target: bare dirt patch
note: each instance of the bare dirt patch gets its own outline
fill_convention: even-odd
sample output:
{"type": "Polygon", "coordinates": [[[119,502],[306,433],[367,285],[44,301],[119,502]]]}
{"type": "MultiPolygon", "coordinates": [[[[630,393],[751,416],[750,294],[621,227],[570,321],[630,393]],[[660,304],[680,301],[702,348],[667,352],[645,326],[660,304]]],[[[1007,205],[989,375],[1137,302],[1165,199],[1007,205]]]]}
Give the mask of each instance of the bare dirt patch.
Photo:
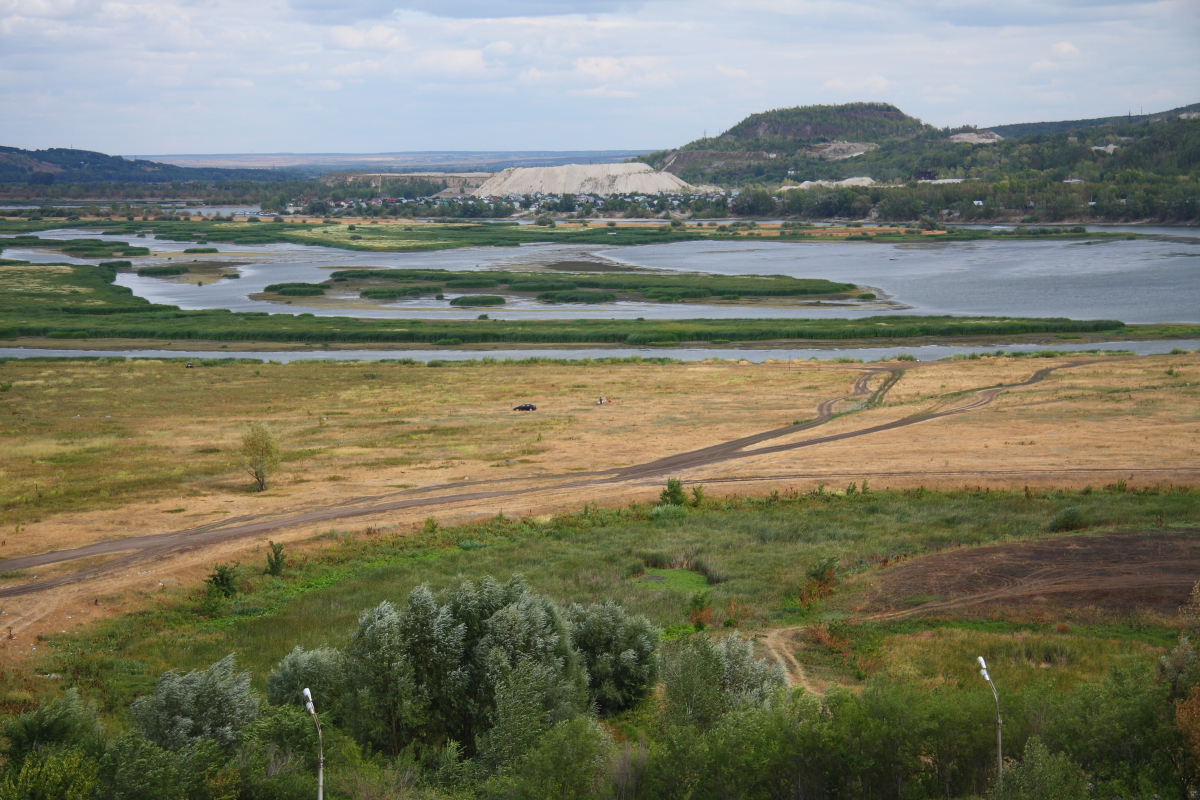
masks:
{"type": "Polygon", "coordinates": [[[1043,616],[1073,610],[1112,616],[1147,614],[1173,619],[1200,577],[1200,528],[1170,530],[1126,531],[1059,536],[1003,545],[954,550],[931,555],[874,573],[868,589],[854,601],[862,614],[875,619],[889,619],[912,615],[937,617],[980,616],[1000,611],[1006,618],[1043,616]]]}

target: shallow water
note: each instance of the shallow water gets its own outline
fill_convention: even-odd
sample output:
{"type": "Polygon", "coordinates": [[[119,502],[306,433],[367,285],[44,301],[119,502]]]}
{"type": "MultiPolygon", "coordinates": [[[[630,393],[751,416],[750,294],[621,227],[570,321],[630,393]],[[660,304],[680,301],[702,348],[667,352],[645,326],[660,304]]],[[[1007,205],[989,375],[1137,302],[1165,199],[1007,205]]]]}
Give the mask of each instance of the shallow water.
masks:
{"type": "MultiPolygon", "coordinates": [[[[779,308],[766,305],[722,305],[627,302],[589,306],[548,305],[525,299],[486,309],[492,317],[509,319],[853,318],[883,313],[983,315],[1120,319],[1126,323],[1200,322],[1200,241],[1122,240],[1100,242],[1044,241],[924,242],[900,244],[825,242],[790,243],[747,238],[737,241],[700,241],[626,247],[531,244],[516,248],[472,248],[416,253],[373,253],[289,244],[256,245],[208,244],[222,253],[254,260],[239,268],[241,280],[221,280],[204,286],[122,273],[116,281],[149,300],[190,309],[214,308],[370,318],[474,319],[480,310],[454,308],[430,298],[407,299],[374,307],[321,308],[260,302],[248,298],[268,284],[289,281],[321,282],[333,268],[362,267],[472,270],[535,268],[558,260],[601,258],[636,267],[733,275],[774,274],[852,282],[909,307],[898,312],[869,304],[815,308],[779,308]]],[[[150,248],[154,256],[139,263],[175,263],[205,256],[183,256],[187,243],[99,235],[86,230],[43,231],[41,237],[122,239],[150,248]]],[[[35,261],[84,261],[28,248],[5,249],[4,257],[35,261]]]]}
{"type": "Polygon", "coordinates": [[[760,362],[773,361],[856,359],[866,361],[889,360],[900,354],[912,355],[919,361],[934,361],[958,355],[991,354],[998,350],[1006,352],[1037,352],[1049,349],[1072,352],[1093,350],[1128,351],[1141,355],[1169,353],[1173,349],[1200,350],[1200,339],[1161,342],[1111,342],[1049,346],[1023,345],[1003,345],[972,347],[942,345],[839,348],[783,348],[761,349],[719,348],[625,348],[599,347],[591,349],[508,349],[498,346],[494,349],[452,350],[343,350],[265,351],[200,350],[190,351],[143,349],[104,351],[92,350],[18,348],[0,348],[0,358],[81,357],[170,358],[176,359],[243,358],[282,362],[314,360],[343,361],[371,361],[405,359],[426,362],[431,360],[514,359],[543,358],[577,360],[615,357],[670,358],[682,361],[699,361],[714,359],[760,362]]]}

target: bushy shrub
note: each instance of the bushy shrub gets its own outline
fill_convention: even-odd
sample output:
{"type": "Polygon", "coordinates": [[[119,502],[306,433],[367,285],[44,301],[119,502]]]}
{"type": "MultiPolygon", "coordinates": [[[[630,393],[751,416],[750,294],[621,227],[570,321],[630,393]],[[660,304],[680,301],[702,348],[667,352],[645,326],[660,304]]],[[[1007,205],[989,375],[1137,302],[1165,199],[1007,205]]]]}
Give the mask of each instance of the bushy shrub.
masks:
{"type": "Polygon", "coordinates": [[[592,304],[612,302],[616,300],[616,294],[604,292],[577,290],[567,290],[565,291],[549,291],[540,293],[536,299],[541,302],[552,303],[573,303],[592,304]]]}
{"type": "Polygon", "coordinates": [[[1047,524],[1048,530],[1055,532],[1077,530],[1086,528],[1089,524],[1081,510],[1077,507],[1071,506],[1064,509],[1054,516],[1047,524]]]}
{"type": "Polygon", "coordinates": [[[505,297],[490,295],[466,295],[455,298],[450,301],[450,305],[455,306],[496,306],[506,304],[505,297]]]}
{"type": "MultiPolygon", "coordinates": [[[[160,266],[156,267],[146,267],[138,269],[136,274],[141,277],[163,277],[181,275],[189,272],[189,268],[185,266],[160,266]]],[[[129,264],[129,262],[106,262],[109,264],[129,264]]]]}

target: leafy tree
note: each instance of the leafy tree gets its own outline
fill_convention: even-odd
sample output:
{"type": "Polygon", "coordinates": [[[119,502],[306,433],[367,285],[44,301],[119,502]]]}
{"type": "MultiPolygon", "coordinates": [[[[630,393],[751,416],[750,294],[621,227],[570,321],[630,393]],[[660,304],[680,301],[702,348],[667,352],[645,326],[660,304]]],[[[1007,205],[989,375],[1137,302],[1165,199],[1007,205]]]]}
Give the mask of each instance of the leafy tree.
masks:
{"type": "Polygon", "coordinates": [[[374,609],[363,613],[346,651],[348,681],[352,689],[349,700],[354,712],[347,715],[350,726],[358,732],[359,737],[394,756],[399,753],[415,724],[421,721],[423,704],[416,685],[412,662],[408,658],[399,634],[400,616],[392,604],[385,601],[374,609]]]}
{"type": "MultiPolygon", "coordinates": [[[[318,743],[316,729],[306,711],[300,707],[288,705],[284,706],[268,706],[260,716],[244,727],[236,760],[245,783],[255,795],[268,797],[285,796],[309,797],[315,792],[315,770],[317,763],[318,743]]],[[[326,729],[326,754],[337,753],[335,729],[326,729]]],[[[327,763],[331,760],[327,754],[327,763]]]]}
{"type": "Polygon", "coordinates": [[[264,423],[252,422],[247,424],[247,431],[236,455],[240,466],[254,478],[258,491],[264,491],[267,487],[267,479],[281,464],[281,450],[275,437],[264,423]]]}
{"type": "Polygon", "coordinates": [[[0,800],[88,800],[97,782],[97,764],[94,758],[75,748],[58,750],[54,749],[39,752],[25,759],[15,773],[11,771],[0,782],[0,800]]]}
{"type": "Polygon", "coordinates": [[[258,701],[250,689],[250,676],[248,672],[236,673],[235,656],[231,654],[203,670],[193,670],[183,675],[172,670],[161,675],[154,693],[138,698],[129,710],[139,730],[146,739],[165,750],[179,751],[203,739],[215,739],[222,747],[231,748],[237,743],[242,728],[259,715],[258,701]]]}
{"type": "Polygon", "coordinates": [[[178,769],[170,754],[156,744],[141,737],[134,732],[128,732],[116,738],[110,745],[100,765],[99,784],[104,787],[106,800],[184,800],[185,796],[178,769]]]}
{"type": "Polygon", "coordinates": [[[730,206],[732,213],[738,216],[768,216],[777,213],[777,203],[770,193],[764,190],[752,190],[740,194],[731,201],[730,206]]]}
{"type": "Polygon", "coordinates": [[[518,776],[513,794],[517,797],[538,800],[545,798],[599,798],[608,796],[608,768],[614,752],[613,740],[598,723],[582,715],[559,723],[543,736],[537,746],[521,761],[513,773],[518,776]]]}
{"type": "Polygon", "coordinates": [[[676,478],[668,478],[667,484],[660,496],[659,503],[665,505],[671,505],[682,506],[686,505],[686,497],[683,486],[682,481],[676,478]]]}
{"type": "Polygon", "coordinates": [[[778,666],[754,656],[752,642],[732,634],[717,642],[705,635],[694,635],[683,640],[664,653],[662,671],[665,699],[665,717],[673,724],[694,725],[702,729],[712,728],[723,714],[738,707],[763,704],[785,684],[782,671],[778,666]]]}
{"type": "Polygon", "coordinates": [[[415,588],[400,611],[387,602],[363,614],[345,652],[347,684],[343,715],[359,740],[394,756],[410,742],[419,748],[439,748],[456,741],[472,755],[498,720],[497,692],[509,691],[515,680],[532,693],[530,700],[551,724],[580,712],[585,707],[587,695],[586,673],[579,655],[572,647],[569,628],[555,604],[532,593],[520,577],[516,576],[504,585],[489,577],[477,583],[465,581],[435,597],[425,585],[415,588]]]}
{"type": "Polygon", "coordinates": [[[614,601],[586,606],[572,605],[565,614],[570,623],[573,644],[582,656],[589,678],[589,697],[601,714],[613,714],[634,706],[650,692],[654,685],[657,672],[656,655],[659,633],[644,616],[633,617],[614,601]]]}
{"type": "Polygon", "coordinates": [[[988,794],[989,800],[1086,800],[1090,797],[1087,781],[1082,769],[1063,754],[1052,755],[1038,736],[1034,736],[1027,741],[1022,762],[1004,773],[1002,784],[988,794]]]}
{"type": "Polygon", "coordinates": [[[1169,688],[1154,682],[1152,669],[1136,666],[1114,669],[1102,682],[1080,686],[1053,706],[1041,735],[1049,747],[1064,753],[1088,772],[1098,788],[1097,794],[1120,795],[1133,793],[1139,785],[1147,783],[1163,788],[1179,786],[1180,777],[1176,772],[1175,759],[1185,745],[1177,728],[1171,724],[1169,688]]]}
{"type": "Polygon", "coordinates": [[[93,710],[84,706],[79,697],[77,689],[71,688],[60,697],[42,701],[36,710],[23,713],[16,717],[6,717],[0,725],[0,734],[7,743],[3,750],[8,770],[19,769],[25,760],[42,748],[77,747],[97,754],[103,751],[102,730],[93,710]]]}
{"type": "Polygon", "coordinates": [[[273,705],[288,705],[303,706],[302,690],[308,688],[312,691],[315,701],[324,709],[337,707],[338,700],[346,689],[346,671],[345,658],[341,651],[326,646],[306,651],[297,646],[277,664],[269,674],[266,681],[267,702],[273,705]]]}
{"type": "Polygon", "coordinates": [[[233,597],[238,591],[237,582],[238,572],[237,563],[220,563],[213,566],[213,570],[205,579],[207,590],[210,594],[219,595],[225,598],[233,597]]]}

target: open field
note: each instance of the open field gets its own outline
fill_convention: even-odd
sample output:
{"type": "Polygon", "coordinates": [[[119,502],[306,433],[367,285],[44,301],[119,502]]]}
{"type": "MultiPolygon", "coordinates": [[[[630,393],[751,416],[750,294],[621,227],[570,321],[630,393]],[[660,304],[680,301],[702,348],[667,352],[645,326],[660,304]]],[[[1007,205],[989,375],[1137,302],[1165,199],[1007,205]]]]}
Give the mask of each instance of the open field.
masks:
{"type": "Polygon", "coordinates": [[[109,611],[130,609],[161,584],[194,584],[208,564],[252,551],[268,538],[296,542],[338,525],[411,528],[431,514],[449,524],[496,515],[532,517],[596,502],[606,507],[655,498],[666,475],[704,484],[710,497],[868,482],[873,487],[1096,488],[1122,481],[1130,487],[1195,483],[1200,355],[1063,359],[987,359],[926,364],[747,363],[476,364],[440,366],[303,362],[287,365],[214,362],[191,369],[166,361],[6,362],[0,365],[0,454],[0,554],[9,559],[180,531],[189,546],[144,550],[142,562],[122,569],[103,568],[122,548],[112,543],[78,561],[21,568],[4,582],[10,588],[87,568],[94,579],[5,601],[18,629],[54,624],[97,596],[122,595],[109,611]],[[265,421],[277,432],[284,449],[284,465],[266,493],[257,494],[231,458],[245,420],[265,421]],[[528,416],[508,410],[524,400],[540,407],[528,416]],[[615,402],[596,407],[600,394],[615,402]]]}

